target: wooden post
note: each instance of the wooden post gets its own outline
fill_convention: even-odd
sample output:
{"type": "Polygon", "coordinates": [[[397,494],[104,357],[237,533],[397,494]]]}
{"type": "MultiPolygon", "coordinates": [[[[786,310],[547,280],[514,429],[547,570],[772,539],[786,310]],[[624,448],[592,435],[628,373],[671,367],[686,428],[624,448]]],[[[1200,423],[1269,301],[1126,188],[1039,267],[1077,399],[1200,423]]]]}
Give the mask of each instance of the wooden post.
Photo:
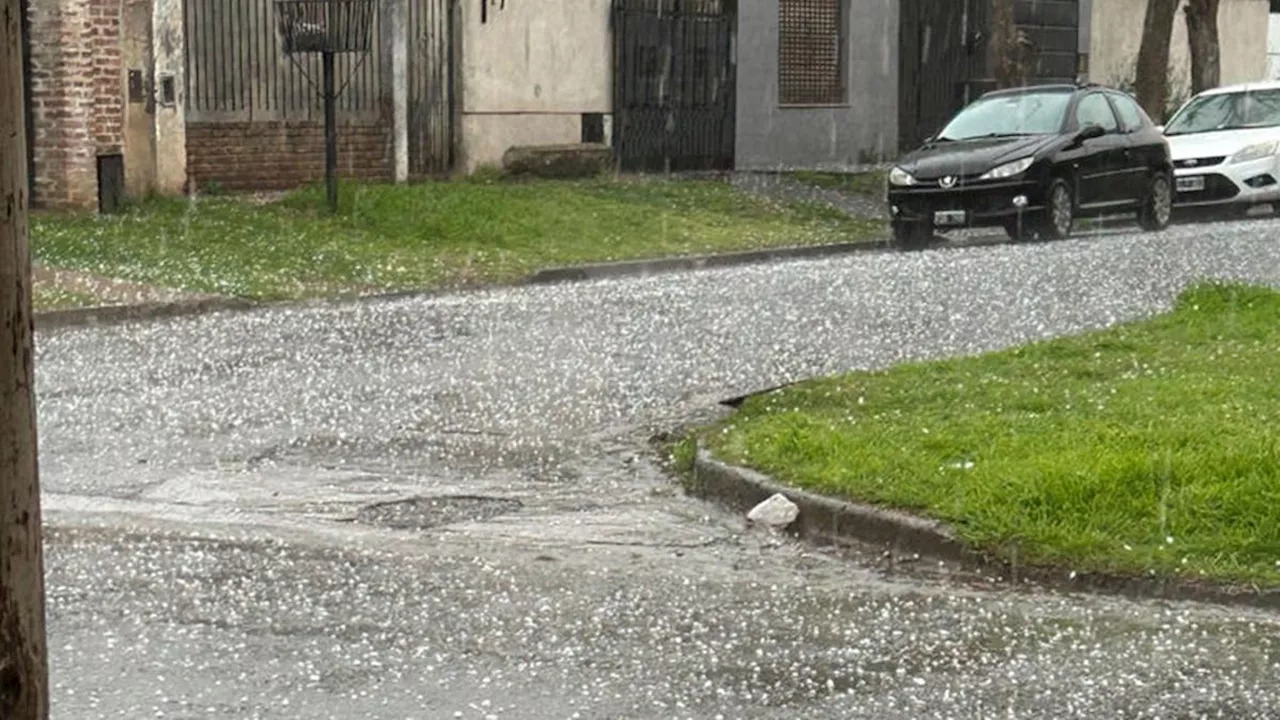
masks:
{"type": "Polygon", "coordinates": [[[7,720],[47,720],[49,712],[43,569],[42,526],[38,480],[33,375],[33,328],[27,210],[28,196],[24,88],[20,0],[0,0],[0,718],[7,720]]]}

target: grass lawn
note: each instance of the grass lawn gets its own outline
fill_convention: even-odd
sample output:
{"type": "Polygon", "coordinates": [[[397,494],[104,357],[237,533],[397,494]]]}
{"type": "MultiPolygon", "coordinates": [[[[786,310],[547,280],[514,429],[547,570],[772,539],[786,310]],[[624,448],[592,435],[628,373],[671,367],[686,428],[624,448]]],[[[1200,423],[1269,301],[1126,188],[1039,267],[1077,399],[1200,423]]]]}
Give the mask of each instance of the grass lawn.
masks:
{"type": "Polygon", "coordinates": [[[1186,291],[1172,313],[1098,332],[967,358],[913,364],[816,380],[749,400],[738,414],[699,434],[720,458],[752,466],[790,483],[824,493],[913,510],[951,523],[965,540],[1004,557],[1016,545],[1019,559],[1092,571],[1143,572],[1280,586],[1280,292],[1237,285],[1205,284],[1186,291]]]}
{"type": "Polygon", "coordinates": [[[856,173],[838,173],[803,171],[792,172],[792,177],[796,180],[813,186],[866,195],[882,196],[884,192],[887,175],[887,171],[872,171],[856,173]]]}
{"type": "Polygon", "coordinates": [[[580,181],[535,181],[473,180],[396,186],[343,184],[340,214],[330,217],[322,211],[322,188],[310,188],[265,205],[224,197],[149,201],[114,217],[39,214],[33,218],[32,241],[36,260],[47,266],[84,270],[124,279],[187,290],[268,299],[510,281],[547,266],[876,238],[882,230],[878,221],[853,219],[819,205],[779,204],[744,195],[721,181],[600,179],[580,181]]]}
{"type": "Polygon", "coordinates": [[[50,287],[37,284],[34,288],[32,297],[33,307],[36,312],[95,306],[101,304],[99,298],[89,294],[56,287],[50,287]]]}

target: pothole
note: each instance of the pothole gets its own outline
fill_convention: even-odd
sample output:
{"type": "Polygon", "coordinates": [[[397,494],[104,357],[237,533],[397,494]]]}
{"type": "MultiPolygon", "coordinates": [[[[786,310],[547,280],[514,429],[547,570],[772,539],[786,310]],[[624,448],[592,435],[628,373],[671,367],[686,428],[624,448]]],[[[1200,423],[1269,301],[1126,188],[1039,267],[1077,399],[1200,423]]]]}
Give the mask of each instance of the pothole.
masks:
{"type": "Polygon", "coordinates": [[[519,510],[524,505],[516,499],[482,496],[453,495],[448,496],[419,497],[367,506],[357,512],[355,520],[360,523],[395,529],[427,529],[456,523],[481,521],[519,510]]]}

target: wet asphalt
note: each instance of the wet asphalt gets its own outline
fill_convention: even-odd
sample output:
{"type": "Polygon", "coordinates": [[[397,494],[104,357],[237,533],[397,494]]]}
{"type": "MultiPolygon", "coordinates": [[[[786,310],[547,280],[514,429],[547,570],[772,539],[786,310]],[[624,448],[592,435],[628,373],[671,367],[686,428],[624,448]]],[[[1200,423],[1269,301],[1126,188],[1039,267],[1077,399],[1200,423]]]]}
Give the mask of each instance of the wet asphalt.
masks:
{"type": "Polygon", "coordinates": [[[1096,718],[1270,717],[1280,712],[1280,616],[1235,608],[1020,591],[887,566],[874,551],[840,555],[745,529],[743,519],[683,496],[650,452],[652,435],[723,413],[719,400],[810,376],[922,358],[965,354],[1103,326],[1165,309],[1188,282],[1210,276],[1280,284],[1280,224],[1250,221],[1176,227],[1155,235],[1114,232],[1058,243],[880,254],[569,285],[242,312],[39,334],[37,368],[55,718],[1096,718]]]}

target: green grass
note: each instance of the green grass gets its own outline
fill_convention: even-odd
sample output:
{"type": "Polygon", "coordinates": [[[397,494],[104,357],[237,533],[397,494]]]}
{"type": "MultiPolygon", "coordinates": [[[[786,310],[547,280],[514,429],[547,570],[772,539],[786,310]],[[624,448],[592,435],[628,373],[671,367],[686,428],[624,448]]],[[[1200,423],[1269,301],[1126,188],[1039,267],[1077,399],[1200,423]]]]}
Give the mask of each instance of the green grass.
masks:
{"type": "Polygon", "coordinates": [[[100,299],[90,294],[72,291],[56,287],[51,287],[36,285],[33,291],[33,307],[35,311],[46,311],[95,306],[101,304],[100,299]]]}
{"type": "Polygon", "coordinates": [[[36,259],[46,266],[79,269],[129,280],[189,290],[267,299],[418,288],[434,288],[513,280],[548,266],[874,238],[882,228],[876,221],[858,221],[817,205],[781,205],[742,194],[723,182],[601,179],[578,181],[465,181],[396,186],[343,184],[340,214],[331,217],[322,210],[322,188],[299,191],[274,204],[256,205],[228,197],[148,201],[116,217],[40,215],[33,219],[32,239],[36,259]]]}
{"type": "Polygon", "coordinates": [[[884,192],[887,175],[887,171],[876,170],[857,173],[838,173],[799,171],[792,173],[792,177],[797,181],[818,187],[843,191],[858,194],[880,196],[884,192]]]}
{"type": "Polygon", "coordinates": [[[699,434],[724,459],[747,464],[796,485],[829,494],[907,509],[951,523],[962,537],[981,549],[1006,557],[1016,548],[1019,558],[1091,571],[1159,574],[1280,585],[1280,292],[1237,285],[1203,284],[1185,292],[1172,313],[1102,331],[983,355],[820,379],[751,399],[738,414],[699,434]]]}

